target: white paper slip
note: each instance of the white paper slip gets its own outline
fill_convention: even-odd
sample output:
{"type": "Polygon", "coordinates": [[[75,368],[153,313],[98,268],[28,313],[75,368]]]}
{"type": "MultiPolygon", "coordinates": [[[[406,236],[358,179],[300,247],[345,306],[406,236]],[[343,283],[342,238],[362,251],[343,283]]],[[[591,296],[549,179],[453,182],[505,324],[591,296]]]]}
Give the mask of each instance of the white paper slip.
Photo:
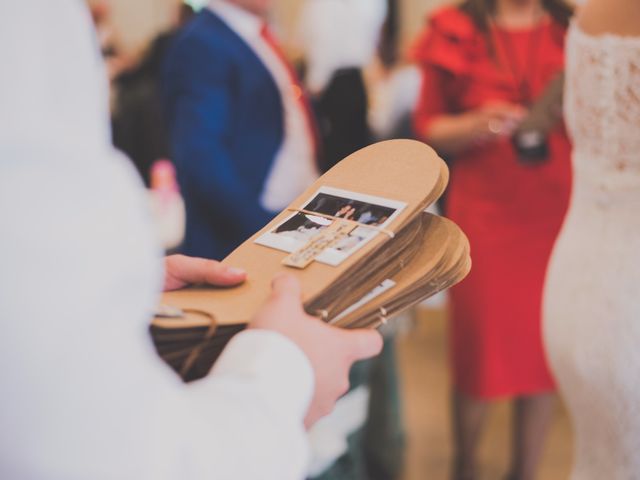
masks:
{"type": "Polygon", "coordinates": [[[392,279],[387,279],[371,291],[364,296],[358,301],[343,311],[339,314],[333,319],[328,323],[334,323],[340,320],[356,310],[361,307],[365,305],[380,295],[394,287],[397,284],[392,279]]]}

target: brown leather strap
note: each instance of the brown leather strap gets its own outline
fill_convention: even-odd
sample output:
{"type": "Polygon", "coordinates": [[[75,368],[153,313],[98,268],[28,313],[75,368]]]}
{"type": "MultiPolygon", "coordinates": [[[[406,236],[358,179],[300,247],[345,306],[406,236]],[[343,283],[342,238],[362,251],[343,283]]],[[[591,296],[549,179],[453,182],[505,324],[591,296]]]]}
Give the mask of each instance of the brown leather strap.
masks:
{"type": "Polygon", "coordinates": [[[208,318],[210,322],[209,327],[202,341],[191,350],[180,369],[180,377],[185,378],[206,346],[209,341],[215,334],[217,327],[214,316],[208,312],[202,310],[192,309],[183,309],[184,312],[193,314],[202,315],[208,318]]]}

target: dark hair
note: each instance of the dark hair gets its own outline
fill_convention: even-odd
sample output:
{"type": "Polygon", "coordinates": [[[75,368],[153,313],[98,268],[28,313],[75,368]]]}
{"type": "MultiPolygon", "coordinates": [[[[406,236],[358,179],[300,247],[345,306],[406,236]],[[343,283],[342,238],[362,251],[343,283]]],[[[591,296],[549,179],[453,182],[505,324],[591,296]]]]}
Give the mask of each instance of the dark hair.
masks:
{"type": "MultiPolygon", "coordinates": [[[[461,4],[460,9],[472,18],[477,27],[484,33],[489,33],[490,17],[495,13],[496,5],[496,0],[466,0],[461,4]]],[[[562,0],[542,0],[542,6],[551,16],[557,23],[566,27],[569,23],[570,19],[573,14],[573,8],[562,0]]]]}

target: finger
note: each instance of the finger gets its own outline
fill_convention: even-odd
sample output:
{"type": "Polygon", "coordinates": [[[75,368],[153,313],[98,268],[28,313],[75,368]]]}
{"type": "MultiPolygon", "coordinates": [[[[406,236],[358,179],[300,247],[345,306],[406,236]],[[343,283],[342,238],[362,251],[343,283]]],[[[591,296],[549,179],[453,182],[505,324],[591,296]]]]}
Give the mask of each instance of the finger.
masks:
{"type": "Polygon", "coordinates": [[[290,336],[292,326],[287,319],[299,319],[307,317],[303,311],[301,296],[301,288],[297,279],[289,274],[279,274],[272,281],[272,293],[251,323],[252,328],[257,328],[276,329],[276,325],[281,325],[289,326],[283,332],[286,336],[290,336]]]}
{"type": "Polygon", "coordinates": [[[205,275],[204,282],[212,285],[223,286],[233,286],[245,281],[247,277],[247,273],[242,269],[225,265],[221,263],[211,260],[205,260],[206,263],[205,268],[205,275]]]}
{"type": "Polygon", "coordinates": [[[174,255],[167,258],[167,273],[177,280],[185,284],[207,283],[212,285],[227,286],[235,285],[242,282],[246,279],[246,273],[242,270],[226,266],[216,261],[207,259],[190,257],[182,255],[174,255]]]}
{"type": "Polygon", "coordinates": [[[383,347],[383,339],[379,332],[375,330],[365,329],[359,329],[355,330],[342,330],[343,334],[347,343],[347,347],[352,361],[356,361],[370,358],[379,354],[383,347]]]}
{"type": "Polygon", "coordinates": [[[273,278],[272,284],[272,298],[280,298],[293,299],[297,302],[300,302],[302,297],[301,285],[296,277],[290,274],[282,273],[273,278]]]}
{"type": "Polygon", "coordinates": [[[502,119],[505,119],[520,116],[527,112],[524,107],[514,104],[494,104],[484,111],[489,115],[502,119]]]}
{"type": "Polygon", "coordinates": [[[528,114],[529,110],[527,107],[520,105],[514,105],[514,114],[518,116],[524,116],[528,114]]]}
{"type": "Polygon", "coordinates": [[[520,120],[524,118],[528,114],[528,110],[524,107],[517,105],[513,105],[509,110],[505,112],[504,116],[509,120],[520,120]]]}

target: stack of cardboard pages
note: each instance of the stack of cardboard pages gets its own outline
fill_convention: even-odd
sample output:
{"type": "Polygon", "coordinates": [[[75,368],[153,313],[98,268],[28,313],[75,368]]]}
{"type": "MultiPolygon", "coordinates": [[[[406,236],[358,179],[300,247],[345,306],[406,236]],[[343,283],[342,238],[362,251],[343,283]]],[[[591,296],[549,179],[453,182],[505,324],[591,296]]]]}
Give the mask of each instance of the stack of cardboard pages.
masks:
{"type": "Polygon", "coordinates": [[[391,140],[369,146],[349,156],[325,174],[266,226],[232,252],[222,263],[247,270],[248,278],[244,284],[231,288],[197,286],[164,294],[151,328],[152,336],[158,352],[186,381],[205,376],[228,341],[248,324],[270,294],[272,278],[280,272],[292,272],[301,282],[305,310],[331,324],[345,328],[376,328],[400,312],[462,280],[470,270],[469,244],[464,234],[453,222],[424,211],[443,194],[448,180],[448,168],[430,147],[413,140],[391,140]]]}

